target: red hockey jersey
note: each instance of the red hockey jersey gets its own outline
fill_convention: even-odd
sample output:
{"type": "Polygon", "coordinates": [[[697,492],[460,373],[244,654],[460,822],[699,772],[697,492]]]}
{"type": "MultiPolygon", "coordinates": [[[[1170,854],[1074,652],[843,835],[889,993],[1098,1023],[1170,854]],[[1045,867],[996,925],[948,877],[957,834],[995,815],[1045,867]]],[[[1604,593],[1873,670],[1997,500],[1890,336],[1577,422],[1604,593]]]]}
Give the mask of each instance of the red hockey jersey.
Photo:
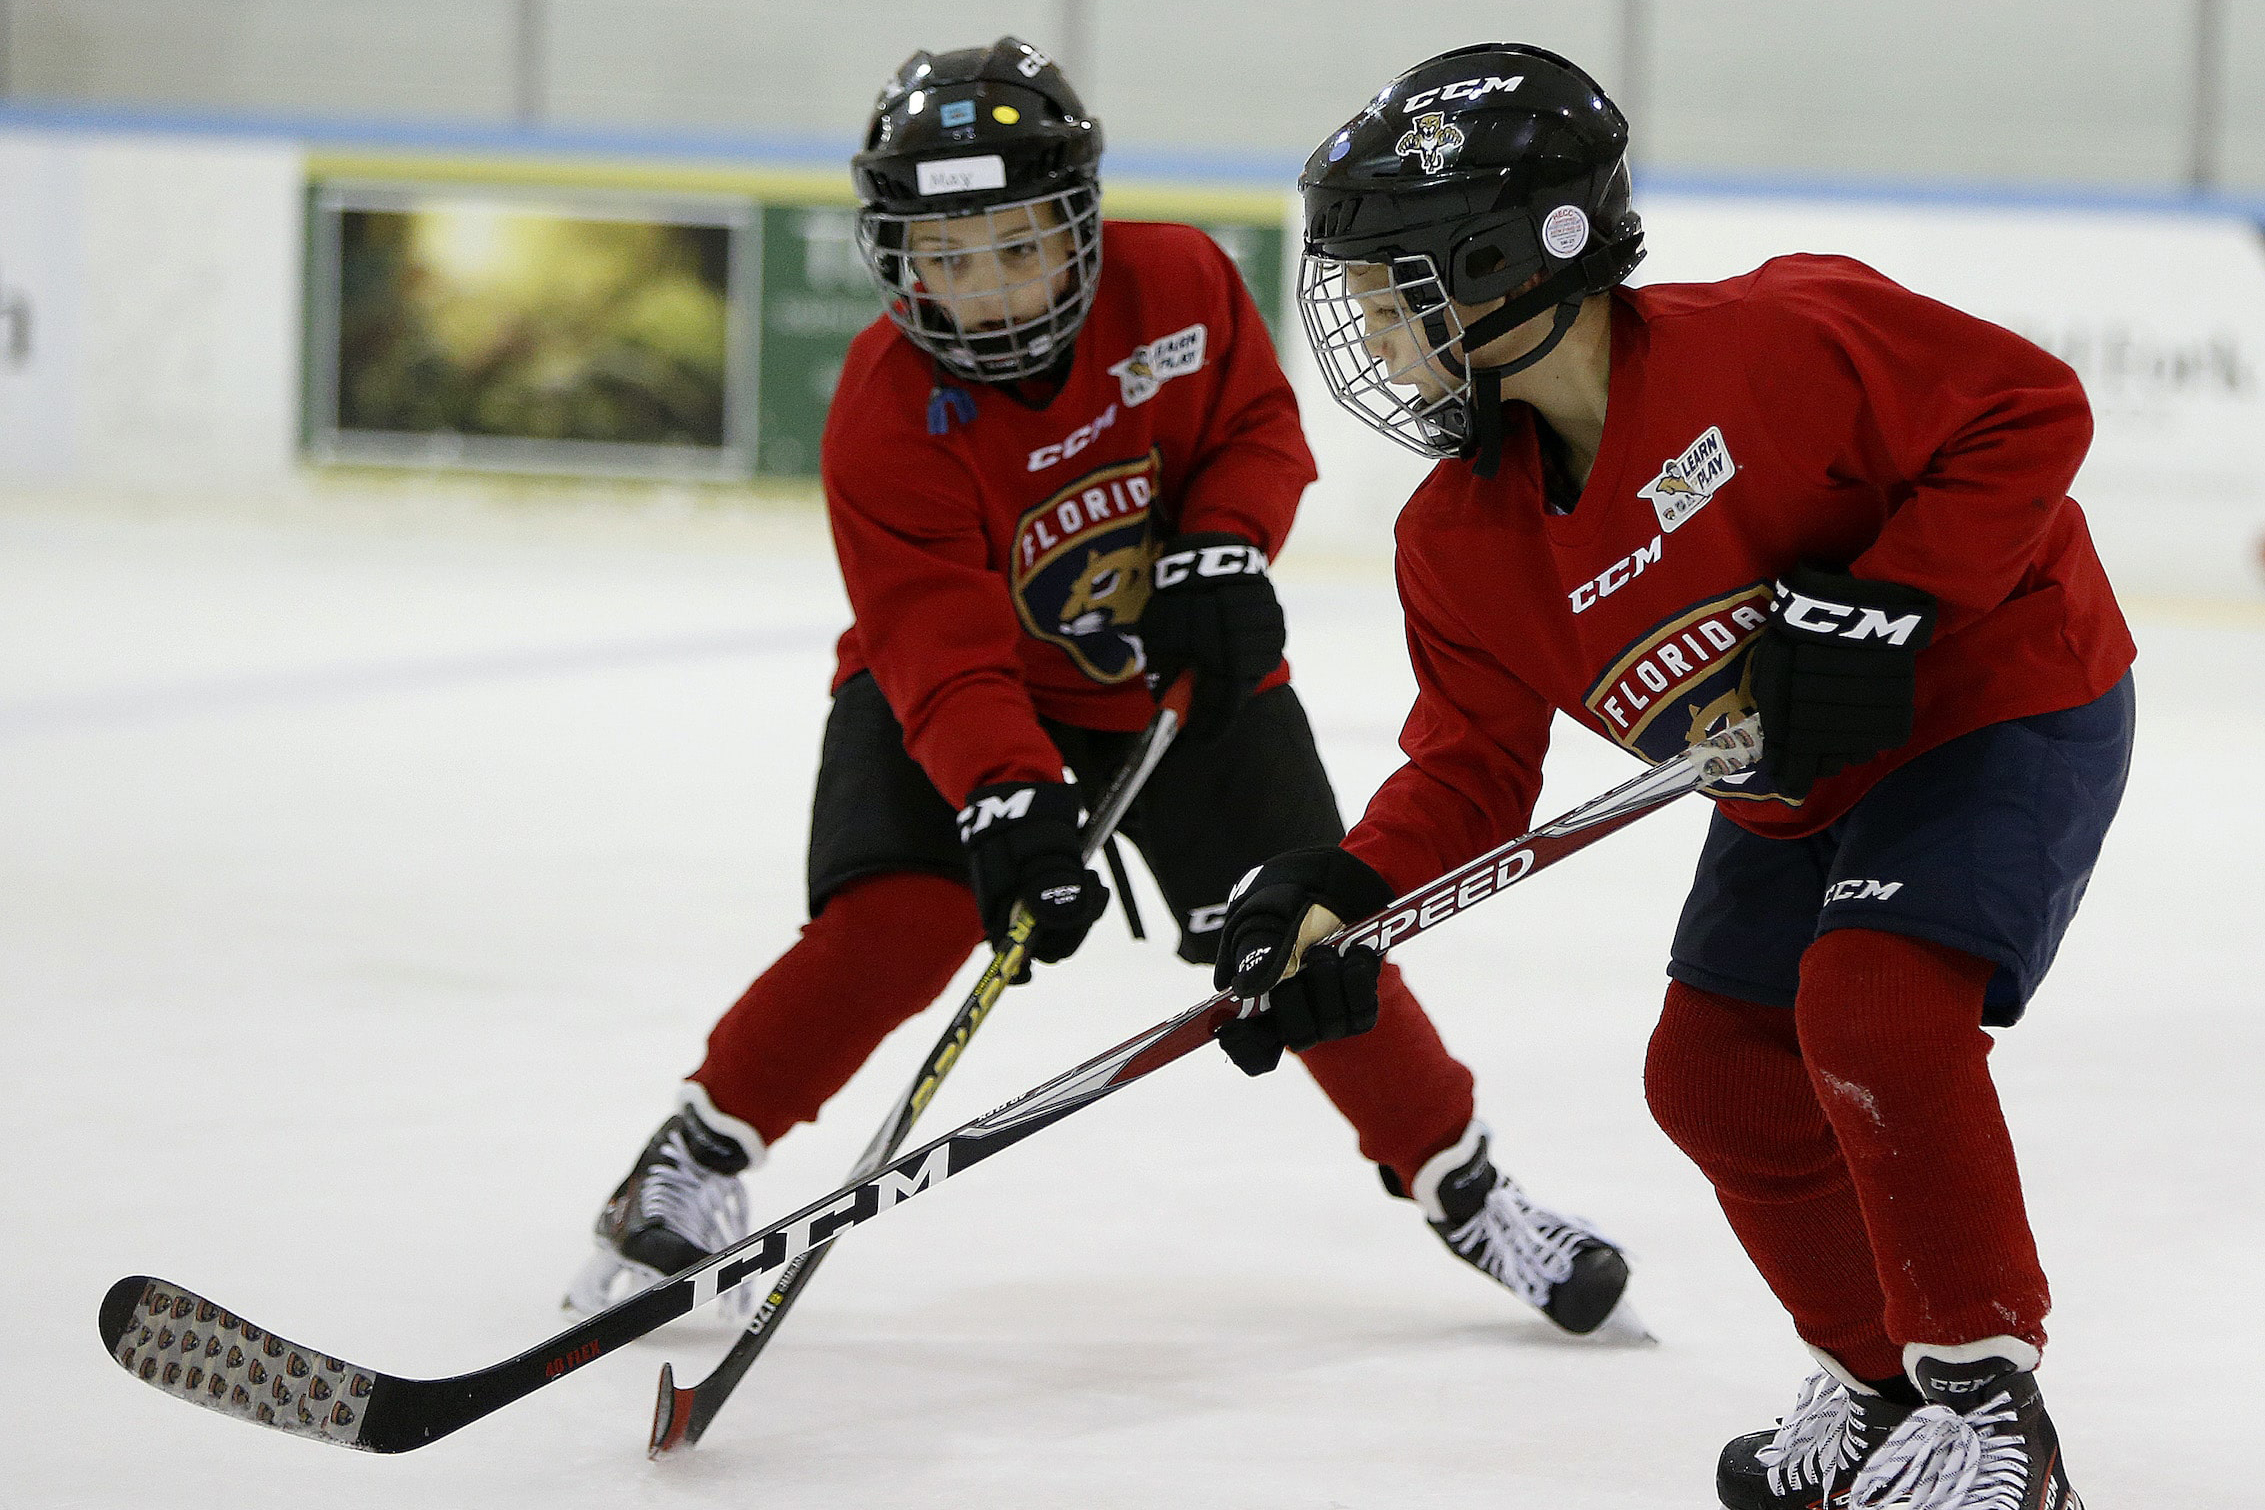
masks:
{"type": "Polygon", "coordinates": [[[839,642],[835,686],[868,668],[903,726],[908,750],[950,802],[992,781],[1061,779],[1062,763],[1037,716],[1092,729],[1137,730],[1154,714],[1132,639],[1157,542],[1176,533],[1230,530],[1277,554],[1315,467],[1265,326],[1231,261],[1205,233],[1183,225],[1106,222],[1099,285],[1063,386],[1040,408],[1007,391],[953,382],[883,317],[854,338],[827,419],[821,469],[832,530],[855,621],[839,642]]]}
{"type": "Polygon", "coordinates": [[[1923,588],[1940,602],[1935,640],[1918,658],[1916,737],[1903,748],[1822,781],[1796,803],[1751,772],[1707,789],[1730,819],[1763,836],[1797,837],[1823,829],[1895,765],[1984,724],[2080,705],[2111,688],[2136,653],[2069,486],[2091,439],[2090,409],[2072,370],[2019,336],[1915,294],[1847,258],[1791,255],[1723,283],[1616,290],[1606,426],[1593,470],[1571,513],[1547,513],[1535,411],[1511,404],[1502,467],[1486,481],[1462,461],[1442,462],[1413,495],[1399,520],[1397,574],[1419,694],[1400,741],[1408,761],[1378,792],[1346,845],[1404,891],[1528,829],[1555,709],[1653,762],[1750,710],[1746,652],[1764,622],[1777,574],[1804,559],[1923,588]]]}

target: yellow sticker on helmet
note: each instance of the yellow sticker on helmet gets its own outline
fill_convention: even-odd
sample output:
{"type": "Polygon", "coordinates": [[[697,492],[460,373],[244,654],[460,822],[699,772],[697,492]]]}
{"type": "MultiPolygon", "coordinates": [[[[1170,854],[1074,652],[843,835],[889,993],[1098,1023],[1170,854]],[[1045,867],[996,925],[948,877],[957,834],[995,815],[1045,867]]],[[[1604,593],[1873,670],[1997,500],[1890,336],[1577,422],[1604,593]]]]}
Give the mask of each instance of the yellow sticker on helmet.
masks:
{"type": "Polygon", "coordinates": [[[1020,111],[1011,105],[998,105],[992,111],[993,119],[1001,124],[1010,125],[1017,123],[1020,118],[1020,111]]]}

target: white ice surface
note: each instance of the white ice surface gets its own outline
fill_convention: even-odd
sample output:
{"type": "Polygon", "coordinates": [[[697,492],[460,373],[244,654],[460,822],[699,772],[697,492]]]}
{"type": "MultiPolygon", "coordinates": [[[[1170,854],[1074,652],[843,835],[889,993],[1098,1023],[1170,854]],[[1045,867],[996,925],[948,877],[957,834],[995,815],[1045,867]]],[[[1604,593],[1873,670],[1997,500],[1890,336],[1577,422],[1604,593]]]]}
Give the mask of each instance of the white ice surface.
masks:
{"type": "MultiPolygon", "coordinates": [[[[0,1126],[9,1214],[0,1247],[0,1505],[1117,1508],[1708,1507],[1717,1447],[1786,1407],[1807,1362],[1707,1195],[1643,1110],[1638,1072],[1704,811],[1665,812],[1406,951],[1411,978],[1478,1079],[1505,1160],[1539,1197],[1590,1216],[1629,1246],[1655,1348],[1571,1342],[1443,1254],[1410,1207],[1385,1200],[1342,1123],[1296,1070],[1249,1083],[1211,1053],[1178,1064],[849,1238],[700,1449],[660,1466],[642,1456],[658,1364],[704,1373],[727,1333],[686,1321],[414,1455],[371,1458],[233,1424],[132,1382],[103,1356],[93,1320],[106,1285],[132,1271],[171,1277],[290,1337],[396,1373],[443,1375],[495,1362],[548,1336],[591,1215],[699,1055],[705,1029],[801,922],[803,829],[841,595],[820,536],[794,519],[727,530],[391,529],[298,519],[0,512],[0,1126]]],[[[2242,1503],[2265,1360],[2258,957],[2265,819],[2247,764],[2265,749],[2265,619],[2143,620],[2141,749],[2125,811],[2049,987],[1996,1059],[2058,1305],[2045,1381],[2079,1486],[2096,1510],[2242,1503]]],[[[930,1113],[936,1129],[961,1121],[1196,999],[1204,980],[1109,919],[1080,956],[1009,996],[930,1113]]],[[[1299,569],[1285,569],[1297,675],[1349,812],[1388,769],[1408,683],[1382,569],[1299,569]]],[[[835,1185],[938,1027],[935,1013],[910,1025],[752,1184],[757,1216],[781,1215],[835,1185]]],[[[1575,734],[1552,757],[1551,812],[1625,778],[1626,757],[1575,734]]]]}

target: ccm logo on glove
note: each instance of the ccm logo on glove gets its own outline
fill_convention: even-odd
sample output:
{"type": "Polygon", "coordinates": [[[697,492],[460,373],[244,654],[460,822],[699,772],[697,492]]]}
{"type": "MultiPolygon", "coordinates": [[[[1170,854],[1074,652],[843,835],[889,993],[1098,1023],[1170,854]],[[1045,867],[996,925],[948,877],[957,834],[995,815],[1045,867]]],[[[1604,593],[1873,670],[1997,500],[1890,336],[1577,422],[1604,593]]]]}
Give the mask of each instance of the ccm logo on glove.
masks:
{"type": "Polygon", "coordinates": [[[1785,627],[1812,634],[1855,641],[1878,639],[1897,646],[1905,646],[1917,635],[1923,649],[1933,616],[1930,610],[1915,609],[1892,618],[1879,607],[1841,603],[1809,596],[1780,581],[1776,591],[1775,616],[1785,627]]]}
{"type": "Polygon", "coordinates": [[[1214,578],[1265,574],[1268,566],[1267,558],[1257,546],[1242,542],[1229,542],[1171,551],[1155,558],[1153,585],[1161,589],[1179,585],[1191,576],[1214,578]]]}
{"type": "Polygon", "coordinates": [[[1008,789],[1008,796],[978,795],[957,814],[961,842],[965,844],[996,822],[1022,819],[1029,815],[1037,788],[1030,784],[1008,789]]]}
{"type": "Polygon", "coordinates": [[[1169,687],[1183,670],[1196,674],[1185,728],[1197,740],[1215,738],[1224,731],[1239,708],[1280,664],[1287,632],[1267,569],[1267,557],[1257,544],[1228,532],[1188,534],[1163,543],[1152,565],[1152,590],[1137,627],[1151,690],[1169,687]]]}
{"type": "MultiPolygon", "coordinates": [[[[1028,959],[1050,963],[1072,954],[1108,903],[1110,893],[1081,857],[1078,793],[1063,782],[998,783],[972,791],[957,818],[979,914],[994,948],[1004,947],[1017,904],[1031,913],[1028,959]]],[[[1013,978],[1026,979],[1026,969],[1013,978]]]]}
{"type": "Polygon", "coordinates": [[[1816,782],[1903,746],[1915,728],[1918,654],[1929,644],[1938,612],[1934,598],[1919,588],[1893,582],[1858,578],[1841,571],[1804,565],[1787,570],[1778,585],[1768,618],[1752,650],[1748,680],[1763,735],[1763,760],[1782,796],[1805,799],[1816,782]]]}

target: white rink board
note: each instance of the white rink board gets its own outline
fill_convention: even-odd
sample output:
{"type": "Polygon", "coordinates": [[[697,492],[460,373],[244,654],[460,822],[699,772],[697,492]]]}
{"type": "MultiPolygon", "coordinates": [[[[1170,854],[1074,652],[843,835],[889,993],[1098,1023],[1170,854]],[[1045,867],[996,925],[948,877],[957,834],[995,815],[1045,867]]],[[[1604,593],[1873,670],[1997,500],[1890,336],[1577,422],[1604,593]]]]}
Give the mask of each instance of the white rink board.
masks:
{"type": "Polygon", "coordinates": [[[283,144],[11,129],[0,133],[0,302],[17,280],[18,247],[30,242],[29,282],[38,419],[8,411],[9,377],[0,363],[0,486],[29,481],[128,484],[189,492],[243,484],[273,490],[293,478],[298,429],[303,170],[299,149],[283,144]]]}
{"type": "MultiPolygon", "coordinates": [[[[1650,251],[1638,282],[1734,276],[1781,252],[1832,251],[1855,256],[1916,289],[2031,335],[2076,364],[2098,418],[2095,446],[2075,486],[2118,587],[2137,596],[2252,602],[2265,593],[2265,465],[2265,250],[2256,228],[2229,216],[2146,211],[1661,195],[1642,198],[1650,251]]],[[[71,484],[210,496],[227,491],[296,491],[304,159],[289,143],[17,129],[0,131],[0,316],[13,293],[28,297],[36,341],[30,364],[10,366],[0,330],[0,489],[71,484]]],[[[1295,327],[1283,343],[1323,475],[1301,517],[1295,549],[1381,560],[1388,552],[1391,520],[1428,465],[1362,427],[1328,399],[1295,327]]],[[[1295,201],[1284,196],[1293,252],[1298,235],[1295,201]]]]}

